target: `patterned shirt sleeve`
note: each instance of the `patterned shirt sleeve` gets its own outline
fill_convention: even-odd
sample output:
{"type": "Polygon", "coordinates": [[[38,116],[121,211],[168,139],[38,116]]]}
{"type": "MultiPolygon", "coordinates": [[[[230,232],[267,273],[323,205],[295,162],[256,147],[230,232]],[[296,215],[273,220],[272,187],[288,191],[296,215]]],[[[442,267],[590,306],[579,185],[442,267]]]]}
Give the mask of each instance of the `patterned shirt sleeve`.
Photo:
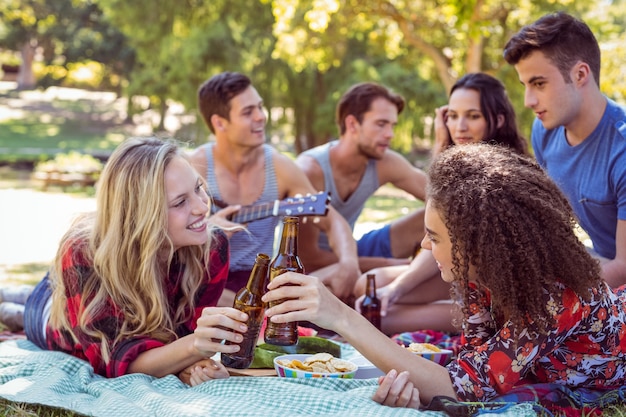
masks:
{"type": "Polygon", "coordinates": [[[571,291],[564,290],[561,299],[555,300],[545,293],[543,300],[547,305],[557,324],[553,330],[547,334],[540,334],[532,324],[520,329],[516,337],[518,344],[513,343],[513,324],[509,321],[496,331],[486,305],[479,303],[471,318],[473,335],[468,340],[469,346],[462,350],[457,359],[448,365],[448,370],[458,398],[464,401],[486,401],[511,390],[515,385],[536,382],[535,371],[536,362],[550,353],[567,338],[572,329],[576,327],[582,318],[582,311],[579,297],[571,291]],[[481,327],[480,323],[487,324],[481,327]]]}

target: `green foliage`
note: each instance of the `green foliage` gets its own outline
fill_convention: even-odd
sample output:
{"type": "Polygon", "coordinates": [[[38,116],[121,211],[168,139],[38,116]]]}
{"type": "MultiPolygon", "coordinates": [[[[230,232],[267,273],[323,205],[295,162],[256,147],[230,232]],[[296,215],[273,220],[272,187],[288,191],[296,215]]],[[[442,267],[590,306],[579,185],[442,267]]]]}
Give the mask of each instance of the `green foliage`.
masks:
{"type": "MultiPolygon", "coordinates": [[[[120,31],[110,25],[97,5],[90,0],[0,0],[0,22],[0,34],[0,46],[22,52],[29,47],[33,49],[38,48],[42,50],[43,61],[46,65],[63,67],[67,71],[72,64],[88,61],[103,63],[106,69],[101,75],[104,82],[99,85],[117,89],[121,88],[123,81],[129,74],[134,63],[134,52],[126,44],[126,40],[120,31]]],[[[63,73],[58,71],[46,71],[41,85],[45,88],[51,85],[61,85],[65,79],[63,73]]],[[[32,65],[23,59],[21,65],[32,65]]]]}
{"type": "MultiPolygon", "coordinates": [[[[341,94],[354,83],[371,80],[384,84],[401,93],[407,100],[406,110],[400,119],[392,146],[406,154],[427,147],[432,137],[433,108],[445,102],[450,87],[459,76],[472,71],[484,71],[503,79],[515,106],[522,130],[528,137],[533,114],[524,109],[523,93],[514,70],[502,59],[502,46],[522,26],[551,11],[563,9],[585,19],[603,43],[602,89],[612,98],[622,102],[626,96],[626,80],[620,74],[626,51],[626,13],[623,0],[605,1],[542,0],[517,2],[496,0],[344,0],[318,0],[306,2],[298,0],[231,0],[172,2],[163,0],[0,0],[0,46],[17,48],[20,42],[36,40],[43,49],[47,69],[41,73],[40,85],[77,85],[92,88],[98,83],[130,97],[148,96],[147,106],[164,115],[172,100],[183,104],[190,114],[195,112],[197,89],[203,81],[220,71],[241,71],[251,76],[270,113],[290,116],[271,119],[268,129],[274,143],[293,147],[297,152],[324,142],[338,135],[334,120],[335,105],[341,94]],[[72,76],[74,63],[100,62],[91,80],[79,80],[72,76]]],[[[198,144],[205,141],[208,131],[199,120],[196,126],[180,132],[184,139],[198,144]]]]}

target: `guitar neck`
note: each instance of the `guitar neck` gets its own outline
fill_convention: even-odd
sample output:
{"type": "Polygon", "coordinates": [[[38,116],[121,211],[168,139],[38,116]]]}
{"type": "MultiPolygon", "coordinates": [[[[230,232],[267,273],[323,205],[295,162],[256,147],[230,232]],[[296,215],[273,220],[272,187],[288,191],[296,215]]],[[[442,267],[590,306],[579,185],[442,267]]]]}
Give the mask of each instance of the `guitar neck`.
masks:
{"type": "MultiPolygon", "coordinates": [[[[278,200],[253,204],[254,205],[243,206],[235,213],[228,218],[232,221],[243,224],[270,217],[281,216],[326,216],[328,209],[328,205],[330,202],[330,194],[327,192],[320,192],[313,195],[290,197],[283,200],[278,200]]],[[[213,199],[213,203],[211,207],[212,214],[229,205],[218,199],[213,199]]]]}
{"type": "Polygon", "coordinates": [[[252,206],[244,206],[236,213],[231,216],[230,220],[236,223],[246,223],[262,219],[269,217],[277,216],[278,214],[277,208],[279,201],[277,200],[273,202],[262,203],[256,204],[252,206]]]}

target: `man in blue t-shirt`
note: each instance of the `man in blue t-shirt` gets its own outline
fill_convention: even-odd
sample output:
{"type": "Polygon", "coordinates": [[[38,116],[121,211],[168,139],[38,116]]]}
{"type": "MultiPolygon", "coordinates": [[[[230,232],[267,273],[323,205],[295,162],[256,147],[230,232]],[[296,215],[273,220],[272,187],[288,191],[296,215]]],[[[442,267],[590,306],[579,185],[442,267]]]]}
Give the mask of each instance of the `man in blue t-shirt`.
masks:
{"type": "Polygon", "coordinates": [[[525,106],[531,108],[536,114],[531,136],[533,149],[537,160],[567,195],[581,226],[588,234],[593,244],[593,249],[602,263],[604,279],[614,288],[626,283],[626,110],[602,94],[599,88],[600,64],[600,50],[596,38],[585,23],[563,12],[549,14],[523,28],[509,40],[504,49],[505,60],[514,66],[525,89],[525,106]]]}

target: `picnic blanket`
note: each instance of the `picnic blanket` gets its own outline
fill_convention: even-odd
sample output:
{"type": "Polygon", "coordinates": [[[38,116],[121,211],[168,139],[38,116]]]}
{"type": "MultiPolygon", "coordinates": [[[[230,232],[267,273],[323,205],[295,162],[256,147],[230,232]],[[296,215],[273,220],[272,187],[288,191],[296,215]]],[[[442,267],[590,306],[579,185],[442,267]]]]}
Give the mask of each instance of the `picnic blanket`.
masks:
{"type": "MultiPolygon", "coordinates": [[[[0,396],[10,401],[39,404],[67,409],[86,415],[123,417],[128,416],[265,416],[272,415],[295,416],[447,416],[445,411],[417,410],[386,407],[374,402],[371,398],[377,387],[376,379],[292,379],[272,377],[239,377],[210,381],[195,387],[189,387],[173,375],[157,378],[142,374],[131,374],[116,378],[108,379],[93,373],[92,367],[86,362],[61,352],[43,351],[27,340],[10,340],[0,343],[0,396]]],[[[475,415],[486,413],[503,417],[536,416],[532,405],[511,403],[491,409],[477,407],[475,415]]]]}

